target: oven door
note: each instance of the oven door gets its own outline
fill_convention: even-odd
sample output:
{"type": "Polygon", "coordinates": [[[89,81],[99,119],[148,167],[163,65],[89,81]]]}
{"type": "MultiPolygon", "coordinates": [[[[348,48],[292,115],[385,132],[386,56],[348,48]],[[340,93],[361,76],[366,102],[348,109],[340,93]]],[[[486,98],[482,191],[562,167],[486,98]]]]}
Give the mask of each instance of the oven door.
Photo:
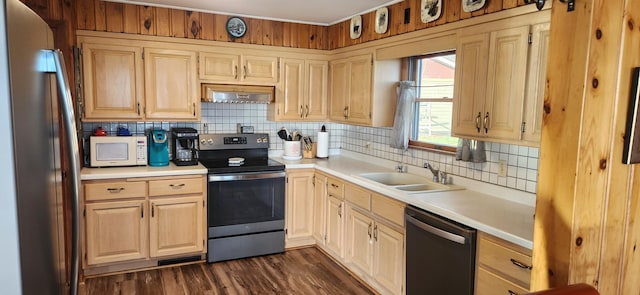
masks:
{"type": "Polygon", "coordinates": [[[208,238],[214,238],[247,234],[280,230],[284,230],[285,176],[285,171],[267,172],[236,173],[230,174],[209,174],[208,179],[208,238]]]}

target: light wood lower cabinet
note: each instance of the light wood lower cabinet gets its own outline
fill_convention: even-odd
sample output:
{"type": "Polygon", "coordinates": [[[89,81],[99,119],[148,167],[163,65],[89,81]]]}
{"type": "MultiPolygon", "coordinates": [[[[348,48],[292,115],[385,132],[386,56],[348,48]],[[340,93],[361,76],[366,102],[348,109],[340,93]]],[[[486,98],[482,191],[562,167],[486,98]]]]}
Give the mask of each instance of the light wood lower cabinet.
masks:
{"type": "Polygon", "coordinates": [[[523,294],[527,293],[530,285],[531,267],[532,269],[531,251],[522,247],[507,242],[484,233],[479,233],[478,237],[477,252],[477,262],[476,295],[511,294],[523,294]]]}
{"type": "Polygon", "coordinates": [[[323,246],[325,242],[324,240],[325,235],[326,215],[325,216],[327,197],[327,176],[323,174],[315,173],[313,180],[314,191],[313,212],[313,233],[312,233],[317,245],[323,246]]]}
{"type": "Polygon", "coordinates": [[[345,260],[347,267],[360,276],[382,294],[402,294],[404,283],[404,237],[403,222],[395,224],[396,211],[404,212],[404,204],[398,207],[399,202],[391,200],[385,197],[371,192],[362,188],[348,184],[345,185],[346,213],[347,224],[346,229],[346,247],[345,260]],[[383,212],[390,213],[391,220],[379,214],[383,212]]]}
{"type": "Polygon", "coordinates": [[[325,242],[326,250],[336,257],[343,257],[343,246],[344,224],[345,216],[344,211],[344,201],[338,198],[329,195],[327,199],[326,206],[327,211],[326,214],[326,229],[325,242]]]}
{"type": "Polygon", "coordinates": [[[166,199],[152,200],[150,204],[151,211],[150,226],[150,257],[158,257],[185,253],[202,251],[204,247],[204,240],[202,228],[203,222],[203,201],[201,197],[180,197],[166,199]]]}
{"type": "Polygon", "coordinates": [[[86,260],[88,265],[91,265],[146,258],[148,253],[147,238],[148,227],[147,224],[147,216],[145,216],[145,200],[133,200],[131,201],[123,201],[107,202],[88,204],[85,206],[86,214],[86,260]]]}
{"type": "Polygon", "coordinates": [[[313,245],[315,241],[313,237],[313,212],[314,192],[313,183],[314,169],[299,169],[297,170],[291,170],[287,171],[286,197],[285,206],[285,248],[313,245]]]}
{"type": "Polygon", "coordinates": [[[206,252],[205,244],[206,222],[206,178],[202,176],[180,176],[168,178],[164,177],[141,179],[124,179],[87,181],[83,182],[84,190],[83,204],[84,208],[83,249],[84,256],[83,267],[85,274],[89,273],[93,274],[125,270],[138,267],[149,267],[156,266],[159,259],[178,258],[182,255],[192,256],[206,252]]]}

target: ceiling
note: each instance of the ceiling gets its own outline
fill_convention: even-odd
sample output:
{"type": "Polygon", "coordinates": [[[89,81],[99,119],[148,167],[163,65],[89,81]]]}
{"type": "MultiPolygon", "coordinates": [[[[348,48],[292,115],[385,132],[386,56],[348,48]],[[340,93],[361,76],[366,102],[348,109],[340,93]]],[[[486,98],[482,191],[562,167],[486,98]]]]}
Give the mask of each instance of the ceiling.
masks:
{"type": "Polygon", "coordinates": [[[289,22],[304,23],[318,25],[331,25],[349,19],[354,15],[366,13],[391,4],[403,1],[403,0],[281,0],[106,0],[110,1],[149,6],[154,6],[212,13],[289,22]]]}

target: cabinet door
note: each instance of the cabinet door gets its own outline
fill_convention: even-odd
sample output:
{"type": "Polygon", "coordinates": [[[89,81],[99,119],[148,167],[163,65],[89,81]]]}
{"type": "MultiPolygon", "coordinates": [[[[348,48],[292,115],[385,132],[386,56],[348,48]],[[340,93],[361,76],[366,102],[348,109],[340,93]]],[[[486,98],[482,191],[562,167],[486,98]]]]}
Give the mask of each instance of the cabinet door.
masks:
{"type": "Polygon", "coordinates": [[[204,246],[203,225],[203,213],[204,207],[203,202],[203,196],[184,197],[180,197],[154,200],[150,200],[151,212],[151,216],[149,225],[150,229],[150,257],[156,257],[197,252],[201,252],[204,246]]]}
{"type": "Polygon", "coordinates": [[[328,88],[328,61],[315,61],[311,60],[306,62],[305,93],[306,100],[304,107],[305,119],[310,120],[324,120],[327,118],[328,88]]]}
{"type": "Polygon", "coordinates": [[[127,201],[92,203],[86,204],[85,208],[86,220],[86,259],[87,265],[94,265],[98,264],[147,258],[147,229],[147,223],[144,200],[138,200],[134,201],[127,201]]]}
{"type": "Polygon", "coordinates": [[[542,124],[542,112],[543,108],[546,71],[549,43],[550,23],[543,23],[532,26],[532,41],[530,55],[527,84],[527,90],[525,98],[525,130],[523,134],[523,140],[538,144],[540,140],[542,124]]]}
{"type": "Polygon", "coordinates": [[[375,241],[373,273],[372,274],[376,281],[394,294],[401,294],[403,283],[403,275],[404,261],[403,257],[404,241],[404,235],[397,231],[380,223],[375,223],[373,236],[375,241]]]}
{"type": "Polygon", "coordinates": [[[312,183],[313,171],[306,171],[304,172],[290,172],[287,177],[287,191],[286,212],[287,240],[303,239],[312,237],[313,223],[313,196],[314,192],[312,183]]]}
{"type": "Polygon", "coordinates": [[[347,222],[346,259],[347,263],[356,268],[365,274],[370,274],[372,269],[373,259],[373,242],[372,238],[373,230],[373,220],[367,216],[348,206],[347,211],[347,222]]]}
{"type": "Polygon", "coordinates": [[[350,63],[345,60],[332,63],[330,69],[330,107],[329,116],[332,121],[343,122],[347,119],[347,113],[348,101],[350,90],[350,63]]]}
{"type": "Polygon", "coordinates": [[[314,187],[313,216],[313,236],[315,239],[317,244],[322,245],[324,244],[325,230],[325,218],[326,214],[325,211],[327,196],[327,177],[320,174],[315,174],[314,179],[314,187]]]}
{"type": "Polygon", "coordinates": [[[82,43],[82,56],[84,91],[84,102],[85,106],[84,119],[90,120],[99,119],[142,119],[143,115],[141,110],[143,101],[143,73],[142,48],[131,46],[117,46],[98,44],[82,43]]]}
{"type": "Polygon", "coordinates": [[[488,138],[521,140],[521,125],[523,121],[523,110],[527,60],[528,52],[528,42],[529,26],[524,26],[491,32],[487,78],[487,89],[483,117],[483,126],[488,138]]]}
{"type": "Polygon", "coordinates": [[[373,60],[371,55],[364,55],[362,56],[358,56],[351,59],[350,78],[350,91],[347,115],[348,116],[347,121],[349,122],[361,124],[371,124],[371,104],[372,98],[371,94],[372,72],[372,64],[373,60]]]}
{"type": "Polygon", "coordinates": [[[304,104],[304,77],[305,61],[300,59],[283,59],[282,63],[283,65],[281,70],[282,72],[281,90],[277,92],[280,96],[276,98],[276,102],[278,105],[278,111],[279,119],[292,120],[302,120],[304,117],[304,104]]]}
{"type": "Polygon", "coordinates": [[[196,74],[196,56],[195,52],[174,50],[156,49],[148,48],[145,51],[145,71],[146,117],[149,119],[155,119],[198,120],[200,116],[200,102],[196,74]]]}
{"type": "Polygon", "coordinates": [[[489,44],[489,34],[480,34],[469,36],[463,36],[459,38],[456,50],[456,66],[454,92],[452,127],[452,135],[460,135],[477,136],[481,134],[480,131],[482,123],[486,84],[487,63],[487,59],[489,44]]]}
{"type": "Polygon", "coordinates": [[[326,245],[327,249],[336,256],[342,258],[343,256],[343,248],[344,212],[344,202],[339,199],[329,196],[327,200],[327,210],[326,245]]]}
{"type": "Polygon", "coordinates": [[[242,58],[242,76],[240,77],[241,81],[251,83],[273,85],[278,82],[278,58],[276,57],[243,55],[242,58]]]}
{"type": "Polygon", "coordinates": [[[235,82],[239,80],[239,64],[240,56],[235,54],[212,53],[206,52],[199,52],[199,59],[200,64],[199,71],[199,79],[214,82],[235,82]]]}

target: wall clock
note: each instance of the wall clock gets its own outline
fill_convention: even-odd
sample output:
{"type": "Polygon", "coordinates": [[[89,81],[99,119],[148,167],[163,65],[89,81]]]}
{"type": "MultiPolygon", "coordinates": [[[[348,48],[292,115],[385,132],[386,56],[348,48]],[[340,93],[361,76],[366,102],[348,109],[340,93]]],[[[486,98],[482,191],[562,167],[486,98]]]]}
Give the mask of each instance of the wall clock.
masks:
{"type": "Polygon", "coordinates": [[[487,0],[461,0],[462,2],[463,11],[468,12],[476,11],[477,10],[483,7],[486,1],[487,0]]]}
{"type": "Polygon", "coordinates": [[[441,16],[442,6],[442,0],[421,0],[421,21],[424,23],[430,22],[436,20],[441,16]]]}
{"type": "Polygon", "coordinates": [[[375,21],[375,32],[379,34],[385,34],[388,28],[388,18],[389,20],[388,12],[388,8],[384,7],[376,10],[375,21]]]}
{"type": "Polygon", "coordinates": [[[238,17],[233,17],[229,18],[226,24],[226,30],[231,37],[235,38],[239,38],[243,37],[246,33],[247,32],[247,28],[246,24],[244,20],[238,17]]]}
{"type": "Polygon", "coordinates": [[[362,18],[360,15],[356,15],[351,18],[350,25],[350,35],[351,39],[356,39],[360,37],[362,32],[362,18]]]}

